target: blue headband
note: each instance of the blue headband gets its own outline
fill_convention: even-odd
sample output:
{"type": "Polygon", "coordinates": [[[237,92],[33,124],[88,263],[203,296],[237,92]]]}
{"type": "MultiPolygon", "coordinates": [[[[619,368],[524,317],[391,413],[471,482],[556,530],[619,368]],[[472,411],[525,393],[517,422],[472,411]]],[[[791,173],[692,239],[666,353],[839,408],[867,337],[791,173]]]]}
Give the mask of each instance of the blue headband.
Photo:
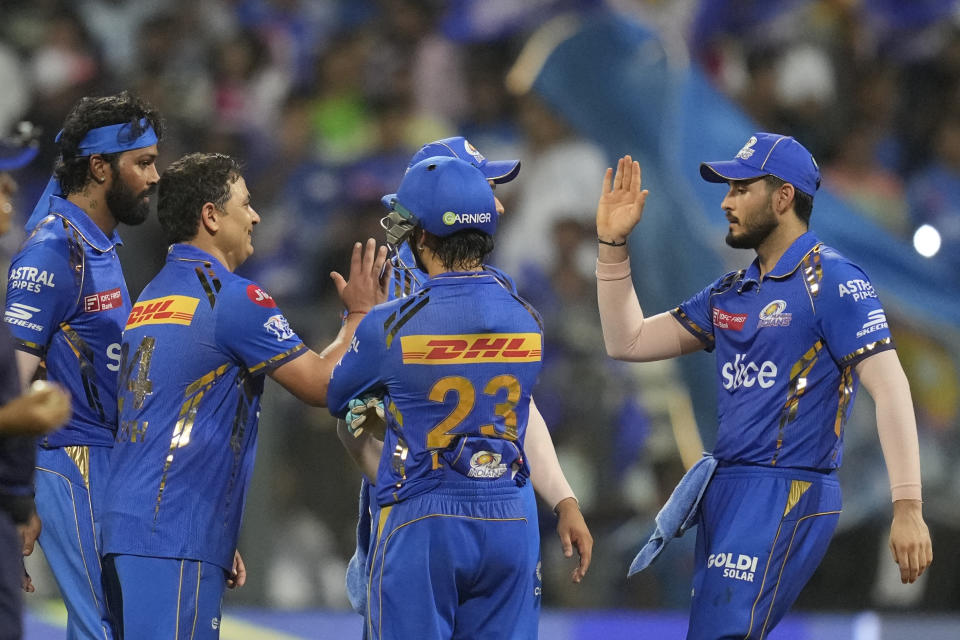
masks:
{"type": "MultiPolygon", "coordinates": [[[[104,126],[90,130],[78,145],[76,156],[82,157],[99,154],[117,153],[147,147],[157,143],[158,138],[152,126],[146,118],[142,118],[138,121],[104,126]]],[[[59,142],[63,133],[62,129],[55,138],[55,142],[59,142]]]]}
{"type": "MultiPolygon", "coordinates": [[[[152,146],[158,142],[158,138],[152,126],[146,118],[142,118],[138,121],[103,126],[90,130],[78,144],[77,157],[83,157],[101,154],[118,153],[152,146]]],[[[28,233],[49,213],[49,201],[51,196],[62,196],[62,191],[56,178],[52,176],[25,226],[28,233]]],[[[63,133],[62,129],[55,138],[55,142],[59,142],[63,133]]]]}

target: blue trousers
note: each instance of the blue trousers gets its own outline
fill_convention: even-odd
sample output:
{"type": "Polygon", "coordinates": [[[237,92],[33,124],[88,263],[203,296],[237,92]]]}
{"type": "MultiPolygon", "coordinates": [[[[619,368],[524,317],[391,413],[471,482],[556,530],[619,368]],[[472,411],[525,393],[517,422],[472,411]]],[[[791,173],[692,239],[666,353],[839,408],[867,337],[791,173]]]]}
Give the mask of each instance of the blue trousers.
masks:
{"type": "Polygon", "coordinates": [[[399,639],[442,640],[494,637],[515,640],[536,640],[540,601],[539,536],[535,523],[528,520],[530,490],[518,488],[512,481],[449,481],[431,492],[379,509],[377,532],[371,555],[368,598],[367,637],[373,640],[399,639]]]}
{"type": "Polygon", "coordinates": [[[841,492],[835,473],[742,465],[718,467],[701,501],[697,540],[692,604],[687,640],[763,640],[790,608],[824,556],[838,519],[841,507],[841,492]]]}
{"type": "Polygon", "coordinates": [[[110,640],[114,637],[108,609],[104,596],[100,558],[100,539],[99,520],[104,487],[107,480],[110,447],[92,447],[39,448],[37,458],[36,489],[36,507],[43,524],[39,542],[61,592],[68,613],[67,640],[110,640]]]}
{"type": "Polygon", "coordinates": [[[0,640],[20,640],[22,636],[22,601],[21,580],[23,572],[20,537],[12,518],[6,511],[0,509],[0,640]]]}
{"type": "Polygon", "coordinates": [[[120,629],[119,636],[122,640],[218,640],[220,633],[222,599],[225,588],[226,573],[223,568],[212,563],[180,559],[111,554],[105,558],[107,580],[111,606],[120,629]]]}

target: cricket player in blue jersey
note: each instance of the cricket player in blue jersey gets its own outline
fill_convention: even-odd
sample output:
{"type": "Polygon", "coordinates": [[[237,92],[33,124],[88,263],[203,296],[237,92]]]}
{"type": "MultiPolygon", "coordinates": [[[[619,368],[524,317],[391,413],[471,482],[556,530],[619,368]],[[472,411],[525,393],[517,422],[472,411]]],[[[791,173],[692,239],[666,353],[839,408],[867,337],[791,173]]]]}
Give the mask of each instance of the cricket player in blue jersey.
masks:
{"type": "Polygon", "coordinates": [[[377,250],[373,239],[354,245],[349,282],[337,273],[331,275],[347,310],[346,321],[334,342],[320,355],[307,348],[292,329],[274,299],[258,285],[233,273],[253,253],[252,232],[259,219],[237,162],[222,154],[190,154],[171,164],[159,181],[158,219],[171,245],[165,266],[145,288],[127,318],[123,339],[118,400],[119,423],[103,515],[104,550],[111,606],[125,637],[131,640],[218,639],[224,586],[242,586],[246,575],[236,545],[254,461],[261,396],[267,374],[308,405],[324,406],[332,367],[346,349],[360,319],[378,301],[386,300],[386,246],[377,250]]]}
{"type": "MultiPolygon", "coordinates": [[[[530,412],[524,445],[531,472],[531,486],[525,485],[529,522],[537,522],[537,507],[532,488],[557,514],[557,532],[563,554],[571,558],[575,548],[580,560],[571,575],[572,582],[580,583],[590,564],[593,541],[574,494],[561,469],[546,423],[531,399],[530,412]]],[[[339,421],[338,430],[341,440],[365,475],[362,489],[360,525],[358,529],[358,549],[348,570],[348,594],[356,610],[366,616],[366,576],[370,570],[366,563],[372,555],[372,526],[376,519],[376,500],[371,498],[372,488],[368,480],[375,481],[383,444],[365,426],[376,421],[379,435],[385,426],[382,420],[384,414],[382,399],[370,396],[352,402],[347,422],[339,421]]],[[[492,189],[515,178],[521,169],[519,160],[488,160],[466,139],[458,136],[430,142],[419,149],[411,159],[408,169],[427,157],[444,156],[458,158],[475,166],[483,173],[492,189]]],[[[417,265],[410,243],[393,234],[391,219],[389,215],[382,220],[388,231],[388,244],[394,272],[389,294],[391,299],[407,297],[419,290],[428,277],[417,265]]],[[[484,269],[496,277],[504,287],[516,294],[516,287],[509,275],[489,265],[484,265],[484,269]]],[[[503,215],[504,207],[496,195],[494,201],[498,216],[503,215]]],[[[539,538],[539,527],[531,527],[531,532],[539,538]]]]}
{"type": "Polygon", "coordinates": [[[368,586],[368,638],[470,638],[485,635],[509,638],[535,638],[539,580],[525,498],[521,488],[530,473],[523,447],[531,392],[541,367],[542,327],[538,313],[482,266],[491,249],[498,218],[493,194],[483,173],[471,164],[453,157],[431,157],[409,168],[396,194],[391,196],[393,224],[387,236],[412,241],[418,266],[429,276],[417,293],[378,306],[362,320],[350,348],[335,369],[328,392],[330,411],[343,418],[351,400],[367,393],[382,394],[387,408],[387,428],[376,480],[377,526],[368,586]]]}
{"type": "Polygon", "coordinates": [[[729,185],[721,206],[729,223],[728,246],[754,250],[757,257],[748,268],[726,274],[670,312],[644,318],[630,278],[627,237],[641,218],[647,191],[641,189],[640,166],[627,155],[619,161],[615,176],[608,168],[597,212],[599,305],[607,352],[615,358],[634,361],[661,360],[704,349],[716,352],[718,432],[713,456],[718,463],[696,511],[698,529],[688,639],[764,639],[789,609],[823,557],[842,509],[837,470],[842,461],[844,427],[860,382],[875,400],[878,431],[891,484],[893,507],[890,548],[904,583],[913,582],[932,562],[932,544],[922,515],[920,466],[916,426],[908,382],[899,361],[878,295],[864,272],[808,230],[814,195],[821,181],[818,166],[809,152],[792,137],[756,132],[732,160],[702,163],[700,173],[705,180],[729,185]]]}
{"type": "MultiPolygon", "coordinates": [[[[0,640],[19,640],[22,636],[22,604],[21,589],[32,591],[32,585],[24,571],[22,556],[31,554],[36,532],[23,541],[18,530],[35,529],[39,520],[35,514],[33,481],[36,453],[35,438],[63,425],[71,415],[69,395],[59,385],[38,381],[24,394],[18,372],[13,341],[5,326],[0,325],[0,640]]],[[[23,167],[37,155],[38,146],[32,135],[33,127],[22,122],[15,134],[0,141],[0,237],[10,231],[13,215],[13,199],[17,185],[9,172],[23,167]]]]}
{"type": "Polygon", "coordinates": [[[68,115],[57,139],[60,154],[52,178],[27,225],[29,235],[10,265],[4,320],[16,340],[18,366],[25,381],[41,374],[67,388],[73,399],[73,416],[64,428],[40,439],[37,455],[36,505],[43,527],[39,540],[65,602],[68,611],[67,638],[112,638],[102,587],[98,528],[108,459],[116,427],[116,388],[120,359],[120,337],[131,303],[117,254],[119,224],[137,225],[145,221],[159,176],[155,166],[162,126],[159,114],[148,104],[124,92],[120,95],[81,99],[68,115]]]}

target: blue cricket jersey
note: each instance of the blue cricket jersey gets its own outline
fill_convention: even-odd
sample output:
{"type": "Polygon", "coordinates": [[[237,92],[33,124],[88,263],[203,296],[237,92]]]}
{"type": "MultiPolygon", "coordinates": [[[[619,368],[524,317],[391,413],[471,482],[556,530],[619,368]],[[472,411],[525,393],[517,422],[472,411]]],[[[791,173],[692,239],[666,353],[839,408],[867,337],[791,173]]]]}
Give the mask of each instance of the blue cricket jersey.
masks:
{"type": "Polygon", "coordinates": [[[200,560],[231,569],[244,503],[254,463],[260,402],[266,372],[308,351],[266,291],[230,271],[209,254],[188,244],[172,245],[164,267],[145,289],[129,314],[123,336],[119,397],[119,427],[111,461],[111,472],[102,522],[105,553],[200,560]]]}
{"type": "Polygon", "coordinates": [[[387,428],[376,488],[378,504],[390,504],[436,488],[452,469],[461,477],[482,480],[529,474],[522,448],[528,415],[530,394],[538,376],[542,359],[542,325],[538,313],[497,278],[493,271],[451,272],[428,279],[419,291],[376,307],[359,324],[350,348],[335,369],[327,394],[331,413],[343,417],[349,400],[368,392],[383,394],[387,413],[387,428]]]}
{"type": "Polygon", "coordinates": [[[47,379],[61,383],[71,393],[74,413],[65,427],[40,439],[42,445],[52,447],[75,445],[111,446],[116,426],[116,382],[120,364],[120,338],[130,307],[130,300],[116,249],[121,242],[116,230],[108,238],[83,210],[63,198],[52,196],[50,200],[50,213],[34,228],[13,260],[9,272],[4,320],[15,338],[18,349],[37,355],[46,362],[47,379]]]}
{"type": "Polygon", "coordinates": [[[718,385],[718,433],[714,456],[720,461],[824,470],[838,469],[842,460],[843,430],[859,384],[853,368],[865,357],[894,347],[884,311],[865,272],[808,232],[800,236],[787,250],[772,271],[759,280],[759,264],[756,259],[748,269],[727,274],[672,311],[682,325],[705,344],[707,350],[715,350],[718,385]]]}

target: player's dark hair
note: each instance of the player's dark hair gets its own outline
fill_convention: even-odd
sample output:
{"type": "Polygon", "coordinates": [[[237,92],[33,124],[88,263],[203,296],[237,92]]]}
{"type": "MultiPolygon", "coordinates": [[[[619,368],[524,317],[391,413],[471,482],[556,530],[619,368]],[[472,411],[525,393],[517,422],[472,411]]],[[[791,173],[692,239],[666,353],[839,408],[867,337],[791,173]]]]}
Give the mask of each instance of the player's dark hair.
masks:
{"type": "Polygon", "coordinates": [[[423,243],[432,250],[445,269],[459,270],[481,266],[487,256],[494,250],[494,237],[476,229],[467,229],[450,235],[442,237],[427,233],[423,243]]]}
{"type": "MultiPolygon", "coordinates": [[[[794,187],[794,210],[797,216],[805,225],[809,226],[810,219],[812,214],[813,200],[812,196],[794,187]]],[[[768,189],[771,193],[784,185],[787,182],[773,175],[765,175],[763,179],[768,189]]]]}
{"type": "Polygon", "coordinates": [[[158,220],[169,244],[193,240],[199,231],[201,210],[206,203],[211,203],[220,210],[230,198],[231,185],[242,176],[242,167],[237,161],[228,155],[216,153],[193,153],[184,156],[171,164],[162,174],[158,187],[157,206],[158,220]]]}
{"type": "MultiPolygon", "coordinates": [[[[162,139],[164,123],[158,111],[151,104],[125,91],[115,95],[99,97],[83,97],[71,110],[64,121],[62,134],[58,143],[59,155],[54,168],[54,174],[65,196],[82,190],[91,178],[89,167],[89,156],[78,156],[78,146],[89,131],[100,127],[131,122],[137,123],[145,117],[157,135],[158,139],[162,139]]],[[[100,154],[116,172],[119,153],[100,154]]]]}

